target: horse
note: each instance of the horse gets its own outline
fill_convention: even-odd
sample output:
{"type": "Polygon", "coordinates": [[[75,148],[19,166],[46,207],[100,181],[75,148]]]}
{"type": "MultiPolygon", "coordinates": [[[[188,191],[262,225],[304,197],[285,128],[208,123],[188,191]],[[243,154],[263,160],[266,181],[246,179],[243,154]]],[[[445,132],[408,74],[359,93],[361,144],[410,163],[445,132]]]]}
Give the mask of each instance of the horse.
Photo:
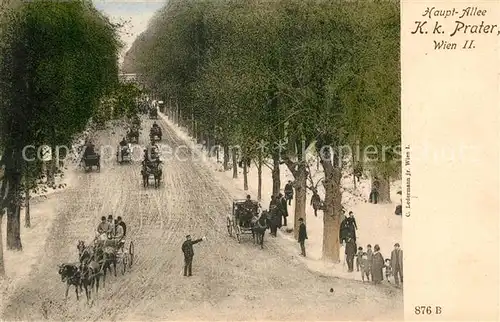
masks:
{"type": "Polygon", "coordinates": [[[103,285],[104,287],[108,269],[111,274],[111,265],[113,265],[114,271],[114,276],[117,276],[116,270],[117,262],[117,257],[114,251],[109,249],[111,247],[104,245],[105,246],[96,245],[94,248],[94,256],[95,254],[94,260],[99,263],[102,263],[100,267],[101,267],[100,272],[104,273],[103,274],[103,285]]]}
{"type": "Polygon", "coordinates": [[[141,172],[143,180],[143,187],[148,187],[149,185],[149,178],[150,174],[153,174],[154,178],[154,187],[157,188],[159,187],[162,175],[162,171],[159,165],[159,164],[153,167],[148,167],[144,166],[141,172]]]}
{"type": "Polygon", "coordinates": [[[87,302],[91,300],[91,292],[95,285],[96,291],[96,298],[98,294],[100,276],[101,272],[101,266],[94,260],[87,263],[82,263],[80,267],[81,273],[81,283],[85,291],[87,302]]]}
{"type": "Polygon", "coordinates": [[[58,266],[58,272],[61,277],[61,282],[66,282],[67,286],[65,294],[65,299],[67,299],[70,286],[72,285],[75,286],[75,289],[77,300],[79,300],[79,294],[78,290],[83,291],[81,281],[81,271],[77,265],[73,264],[64,264],[64,263],[58,266]]]}
{"type": "Polygon", "coordinates": [[[269,217],[269,212],[265,210],[261,213],[261,214],[259,218],[253,222],[252,223],[252,235],[254,242],[254,244],[260,244],[262,250],[263,248],[264,239],[265,231],[266,231],[268,227],[269,217]]]}
{"type": "Polygon", "coordinates": [[[89,300],[91,294],[91,290],[95,285],[96,289],[96,296],[99,288],[100,277],[102,270],[104,262],[100,263],[98,262],[97,255],[94,251],[92,247],[86,247],[85,242],[80,240],[78,243],[77,248],[79,250],[80,268],[82,275],[82,284],[85,289],[87,297],[87,300],[89,300]],[[90,286],[90,289],[87,288],[90,286]]]}

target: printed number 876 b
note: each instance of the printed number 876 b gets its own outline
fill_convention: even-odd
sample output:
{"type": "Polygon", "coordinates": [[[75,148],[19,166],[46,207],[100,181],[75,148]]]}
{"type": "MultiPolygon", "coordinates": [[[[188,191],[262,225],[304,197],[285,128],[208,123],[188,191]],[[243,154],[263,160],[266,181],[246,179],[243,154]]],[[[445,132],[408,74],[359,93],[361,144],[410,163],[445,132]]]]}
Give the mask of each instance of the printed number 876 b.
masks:
{"type": "Polygon", "coordinates": [[[431,307],[433,306],[415,306],[414,313],[417,315],[424,315],[441,314],[442,312],[442,308],[439,306],[431,307]]]}

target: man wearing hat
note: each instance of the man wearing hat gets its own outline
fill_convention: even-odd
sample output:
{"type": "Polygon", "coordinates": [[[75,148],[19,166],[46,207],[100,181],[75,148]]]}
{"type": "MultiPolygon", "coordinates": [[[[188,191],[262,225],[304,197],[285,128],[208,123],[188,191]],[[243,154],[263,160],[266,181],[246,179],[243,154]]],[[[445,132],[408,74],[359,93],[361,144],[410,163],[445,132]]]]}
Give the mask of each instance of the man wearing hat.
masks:
{"type": "Polygon", "coordinates": [[[306,256],[305,245],[305,240],[308,239],[306,228],[303,218],[299,218],[299,224],[300,222],[299,228],[298,241],[300,245],[301,249],[301,255],[305,257],[306,256]]]}
{"type": "Polygon", "coordinates": [[[101,217],[101,221],[99,224],[97,228],[97,231],[98,235],[107,234],[110,228],[105,216],[103,216],[101,217]]]}
{"type": "Polygon", "coordinates": [[[186,239],[182,245],[182,251],[184,255],[185,264],[184,267],[184,276],[192,276],[192,263],[194,255],[193,245],[202,241],[206,239],[207,238],[203,237],[199,239],[193,241],[190,235],[186,235],[186,239]]]}
{"type": "Polygon", "coordinates": [[[107,219],[108,227],[109,227],[107,233],[109,239],[113,238],[115,234],[115,226],[114,219],[112,215],[109,215],[107,219]]]}
{"type": "Polygon", "coordinates": [[[287,202],[285,198],[282,193],[279,193],[278,197],[279,199],[279,208],[281,212],[281,215],[283,219],[283,226],[287,226],[287,221],[288,213],[287,206],[287,202]]]}

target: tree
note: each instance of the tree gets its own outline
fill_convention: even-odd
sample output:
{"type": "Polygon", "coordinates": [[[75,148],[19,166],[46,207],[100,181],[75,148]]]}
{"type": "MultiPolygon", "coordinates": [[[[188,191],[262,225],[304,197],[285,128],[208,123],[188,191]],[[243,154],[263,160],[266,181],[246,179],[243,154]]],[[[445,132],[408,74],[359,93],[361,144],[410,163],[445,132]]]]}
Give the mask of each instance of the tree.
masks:
{"type": "MultiPolygon", "coordinates": [[[[0,135],[2,154],[1,164],[6,168],[2,181],[2,188],[6,191],[2,195],[1,208],[7,207],[7,248],[21,250],[20,221],[22,194],[34,188],[44,175],[42,162],[26,160],[26,147],[32,146],[36,148],[46,144],[55,152],[57,146],[68,146],[75,135],[83,130],[91,117],[96,114],[102,97],[110,92],[117,82],[118,70],[117,59],[120,46],[116,33],[117,26],[112,24],[88,2],[75,0],[64,2],[30,2],[21,4],[4,15],[0,45],[0,96],[0,120],[2,124],[0,135]]],[[[56,169],[59,165],[55,161],[51,163],[56,169]]]]}

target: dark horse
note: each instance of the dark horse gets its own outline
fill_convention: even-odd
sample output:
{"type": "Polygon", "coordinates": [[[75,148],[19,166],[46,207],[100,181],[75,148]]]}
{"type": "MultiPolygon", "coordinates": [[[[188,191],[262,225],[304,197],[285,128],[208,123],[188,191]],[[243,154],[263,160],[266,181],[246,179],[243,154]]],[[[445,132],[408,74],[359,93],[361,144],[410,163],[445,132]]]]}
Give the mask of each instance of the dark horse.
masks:
{"type": "Polygon", "coordinates": [[[102,263],[100,272],[104,273],[103,274],[103,285],[104,287],[108,269],[111,274],[111,266],[113,265],[114,276],[117,276],[116,270],[117,262],[117,257],[115,252],[109,250],[110,247],[103,245],[96,245],[94,248],[94,258],[98,263],[102,263]]]}
{"type": "Polygon", "coordinates": [[[81,276],[81,281],[86,294],[87,300],[88,301],[90,300],[92,288],[95,286],[96,290],[96,298],[98,294],[100,278],[104,262],[100,265],[97,260],[96,255],[93,251],[91,247],[86,247],[84,241],[79,241],[77,247],[79,251],[80,264],[81,276]]]}
{"type": "Polygon", "coordinates": [[[81,275],[81,271],[77,265],[73,264],[62,264],[58,266],[58,272],[61,277],[62,282],[66,282],[67,288],[66,287],[65,297],[67,300],[68,296],[69,289],[71,285],[75,286],[75,289],[77,300],[79,300],[79,289],[82,293],[81,275]]]}
{"type": "Polygon", "coordinates": [[[252,234],[254,242],[254,244],[260,244],[261,248],[262,249],[263,249],[264,237],[266,229],[267,231],[269,220],[269,212],[266,210],[264,210],[256,221],[252,223],[252,234]]]}
{"type": "Polygon", "coordinates": [[[157,164],[151,167],[143,166],[141,172],[143,180],[143,186],[148,188],[149,184],[149,178],[151,174],[154,176],[154,188],[158,188],[160,184],[162,173],[161,167],[157,164]]]}

